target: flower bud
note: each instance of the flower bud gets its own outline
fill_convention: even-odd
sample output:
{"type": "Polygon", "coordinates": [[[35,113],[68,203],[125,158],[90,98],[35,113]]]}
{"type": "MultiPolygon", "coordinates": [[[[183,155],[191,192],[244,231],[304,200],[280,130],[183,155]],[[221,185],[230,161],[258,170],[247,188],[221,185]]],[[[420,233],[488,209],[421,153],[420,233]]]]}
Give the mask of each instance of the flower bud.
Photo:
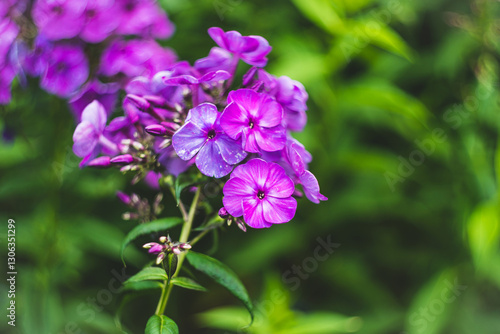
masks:
{"type": "Polygon", "coordinates": [[[145,129],[146,132],[154,136],[163,136],[167,134],[167,129],[163,126],[159,124],[154,124],[147,126],[145,129]]]}
{"type": "Polygon", "coordinates": [[[165,236],[161,236],[159,239],[159,240],[161,243],[165,243],[167,241],[167,237],[165,236]]]}
{"type": "Polygon", "coordinates": [[[165,257],[165,253],[161,252],[163,253],[159,253],[158,257],[157,255],[156,264],[158,265],[163,261],[165,257]]]}
{"type": "Polygon", "coordinates": [[[177,255],[178,255],[182,252],[181,251],[178,247],[179,246],[173,246],[172,248],[172,252],[177,255]]]}
{"type": "Polygon", "coordinates": [[[132,94],[127,94],[126,99],[127,99],[136,107],[140,110],[143,111],[147,110],[150,106],[149,102],[145,99],[139,96],[132,94]]]}
{"type": "Polygon", "coordinates": [[[124,165],[132,163],[134,160],[133,156],[129,154],[123,154],[125,155],[120,155],[110,159],[110,162],[114,164],[119,164],[124,165]]]}
{"type": "Polygon", "coordinates": [[[177,246],[180,248],[184,250],[188,250],[192,248],[192,246],[188,243],[181,243],[177,246]]]}
{"type": "Polygon", "coordinates": [[[236,223],[238,227],[239,228],[244,232],[248,231],[246,229],[245,223],[240,219],[236,219],[236,223]]]}
{"type": "Polygon", "coordinates": [[[133,140],[132,145],[134,148],[135,149],[139,151],[140,150],[144,150],[145,148],[142,144],[136,141],[134,141],[133,140]]]}
{"type": "Polygon", "coordinates": [[[166,130],[167,135],[173,135],[180,127],[177,123],[171,122],[162,122],[160,123],[166,130]]]}
{"type": "Polygon", "coordinates": [[[139,217],[140,216],[136,213],[126,212],[122,214],[122,219],[125,220],[138,219],[139,217]]]}
{"type": "Polygon", "coordinates": [[[103,156],[92,160],[87,164],[87,166],[97,168],[106,168],[111,166],[110,159],[110,157],[108,156],[103,156]]]}
{"type": "Polygon", "coordinates": [[[229,217],[229,214],[225,208],[226,207],[221,207],[218,213],[218,214],[220,218],[225,219],[229,217]]]}
{"type": "Polygon", "coordinates": [[[126,194],[120,191],[117,191],[116,195],[119,199],[121,201],[125,204],[128,205],[131,203],[131,197],[126,194]]]}

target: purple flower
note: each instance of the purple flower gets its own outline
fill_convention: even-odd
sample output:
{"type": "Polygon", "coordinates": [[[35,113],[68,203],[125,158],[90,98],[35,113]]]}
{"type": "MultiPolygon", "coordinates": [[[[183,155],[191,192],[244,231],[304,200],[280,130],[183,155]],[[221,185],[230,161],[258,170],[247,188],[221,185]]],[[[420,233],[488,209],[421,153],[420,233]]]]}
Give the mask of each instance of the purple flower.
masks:
{"type": "Polygon", "coordinates": [[[96,149],[103,147],[107,152],[116,154],[118,151],[116,145],[103,135],[106,124],[107,116],[104,107],[96,99],[86,107],[83,112],[81,117],[81,121],[76,128],[73,137],[74,144],[73,146],[73,150],[76,155],[80,157],[85,157],[87,161],[89,156],[97,155],[96,149]]]}
{"type": "Polygon", "coordinates": [[[204,83],[217,82],[226,80],[230,78],[231,74],[226,71],[220,70],[217,71],[209,72],[205,74],[198,78],[191,75],[182,75],[174,77],[166,78],[164,80],[165,85],[198,85],[204,83]]]}
{"type": "Polygon", "coordinates": [[[38,26],[40,33],[44,34],[48,39],[53,40],[67,39],[75,37],[81,30],[84,24],[84,16],[82,15],[87,5],[87,0],[81,0],[77,1],[71,0],[37,0],[32,11],[32,16],[35,23],[38,26]]]}
{"type": "Polygon", "coordinates": [[[53,47],[53,43],[47,40],[45,36],[39,34],[35,39],[34,45],[34,49],[28,52],[24,59],[23,67],[29,75],[35,77],[40,75],[46,70],[48,62],[48,58],[50,58],[50,52],[53,47]]]}
{"type": "Polygon", "coordinates": [[[105,109],[108,116],[110,116],[114,109],[118,95],[119,86],[115,83],[104,84],[95,79],[87,84],[79,91],[77,95],[73,96],[69,101],[70,106],[78,122],[81,120],[81,114],[87,105],[91,103],[92,101],[97,100],[102,104],[105,109]]]}
{"type": "Polygon", "coordinates": [[[205,74],[211,72],[221,70],[229,72],[231,69],[231,64],[232,58],[231,53],[221,48],[217,47],[213,47],[207,57],[199,59],[195,61],[194,68],[200,72],[201,74],[205,74]]]}
{"type": "Polygon", "coordinates": [[[92,43],[97,43],[102,41],[108,37],[118,26],[120,22],[120,16],[115,14],[114,0],[88,0],[83,16],[85,21],[82,31],[80,33],[80,37],[87,42],[92,43]]]}
{"type": "Polygon", "coordinates": [[[19,32],[19,27],[12,21],[8,18],[0,18],[0,66],[4,64],[8,59],[8,54],[19,32]]]}
{"type": "Polygon", "coordinates": [[[222,48],[232,53],[237,57],[241,59],[248,64],[255,66],[262,67],[266,66],[268,60],[266,57],[272,48],[266,39],[260,36],[242,36],[238,31],[231,31],[225,32],[220,28],[216,27],[208,28],[208,32],[211,38],[222,48]]]}
{"type": "Polygon", "coordinates": [[[273,224],[285,223],[291,220],[295,215],[297,204],[296,200],[292,196],[295,188],[293,182],[282,167],[275,163],[269,163],[260,159],[253,159],[248,162],[235,168],[230,178],[224,186],[223,191],[224,195],[223,202],[225,208],[232,216],[236,217],[243,216],[246,224],[254,228],[260,228],[269,227],[273,224]]]}
{"type": "Polygon", "coordinates": [[[205,175],[219,178],[224,176],[231,172],[233,165],[239,163],[246,157],[246,153],[241,149],[241,143],[228,137],[223,131],[218,121],[220,116],[215,105],[208,103],[204,103],[190,110],[185,124],[173,135],[172,143],[177,154],[182,160],[190,160],[196,155],[196,164],[199,170],[205,175]]]}
{"type": "Polygon", "coordinates": [[[81,47],[75,45],[63,44],[56,44],[48,55],[48,67],[42,75],[40,86],[44,89],[49,92],[62,97],[68,97],[74,93],[87,79],[89,72],[89,68],[87,59],[81,47]]]}
{"type": "Polygon", "coordinates": [[[131,40],[129,41],[115,41],[104,51],[101,58],[100,73],[107,76],[113,76],[119,73],[122,73],[129,77],[142,76],[152,77],[156,73],[167,68],[175,62],[176,56],[172,50],[162,47],[153,40],[131,40]]]}
{"type": "Polygon", "coordinates": [[[272,152],[280,150],[285,146],[286,140],[286,133],[285,129],[281,124],[283,116],[283,110],[279,103],[264,93],[258,93],[249,89],[241,89],[230,92],[228,98],[228,105],[222,113],[220,121],[221,127],[228,136],[234,139],[238,139],[241,137],[244,150],[248,152],[257,153],[261,150],[272,152]]]}
{"type": "Polygon", "coordinates": [[[175,27],[169,20],[165,12],[158,6],[154,0],[122,0],[117,2],[117,15],[121,17],[121,22],[116,32],[123,35],[135,35],[148,34],[152,37],[159,38],[168,38],[173,34],[175,27]]]}

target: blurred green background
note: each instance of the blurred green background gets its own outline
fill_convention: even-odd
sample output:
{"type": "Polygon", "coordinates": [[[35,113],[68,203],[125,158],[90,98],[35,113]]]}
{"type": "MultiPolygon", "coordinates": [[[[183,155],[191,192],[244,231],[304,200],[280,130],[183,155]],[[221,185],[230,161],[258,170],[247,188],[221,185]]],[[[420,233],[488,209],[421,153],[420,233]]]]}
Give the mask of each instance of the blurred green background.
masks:
{"type": "MultiPolygon", "coordinates": [[[[291,1],[237,0],[165,0],[161,3],[178,29],[172,39],[163,43],[191,62],[206,55],[214,44],[205,31],[212,26],[267,38],[273,48],[267,70],[276,75],[286,75],[303,83],[309,94],[308,124],[304,132],[295,135],[315,157],[310,166],[329,200],[317,206],[302,198],[293,222],[264,230],[240,231],[233,226],[218,235],[218,248],[209,237],[199,246],[229,265],[241,277],[256,305],[257,319],[250,333],[313,333],[412,334],[417,333],[500,334],[499,176],[500,172],[498,66],[500,50],[500,2],[491,0],[295,0],[291,1]],[[330,253],[318,247],[329,240],[335,244],[330,253]]],[[[140,250],[141,239],[125,253],[130,264],[123,273],[118,251],[123,237],[136,223],[122,221],[121,214],[127,209],[115,198],[115,190],[136,191],[153,199],[154,193],[145,187],[131,187],[118,171],[81,170],[71,148],[74,122],[65,102],[39,91],[35,81],[25,90],[15,87],[13,104],[1,109],[0,127],[14,131],[15,141],[0,143],[0,194],[1,248],[4,255],[8,217],[17,220],[17,326],[13,332],[4,319],[0,324],[1,332],[53,334],[68,333],[118,333],[115,315],[120,312],[124,331],[140,334],[157,304],[158,291],[136,296],[115,292],[120,277],[136,273],[150,258],[140,250]]],[[[166,313],[178,323],[182,333],[233,333],[248,319],[240,305],[223,289],[203,279],[211,291],[204,294],[175,288],[166,313]]],[[[5,280],[0,291],[2,309],[8,304],[5,280]]],[[[166,215],[178,214],[174,205],[166,209],[166,215]]]]}

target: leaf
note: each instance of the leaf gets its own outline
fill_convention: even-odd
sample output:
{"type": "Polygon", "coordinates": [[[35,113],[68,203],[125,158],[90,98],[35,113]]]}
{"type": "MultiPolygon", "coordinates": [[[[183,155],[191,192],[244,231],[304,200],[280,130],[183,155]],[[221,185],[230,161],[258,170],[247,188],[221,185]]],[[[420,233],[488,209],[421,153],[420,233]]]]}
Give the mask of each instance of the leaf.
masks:
{"type": "Polygon", "coordinates": [[[177,217],[169,217],[142,224],[137,226],[130,231],[125,238],[122,244],[120,254],[123,263],[126,267],[123,255],[126,247],[131,242],[140,236],[154,232],[162,231],[167,230],[173,227],[182,223],[182,219],[177,217]]]}
{"type": "Polygon", "coordinates": [[[324,30],[334,34],[343,29],[343,22],[338,10],[336,11],[332,4],[327,0],[318,0],[314,1],[302,0],[293,0],[294,3],[299,10],[312,21],[324,30]]]}
{"type": "Polygon", "coordinates": [[[135,282],[129,282],[124,285],[124,290],[129,291],[138,291],[162,288],[163,284],[159,282],[155,281],[139,281],[135,282]]]}
{"type": "Polygon", "coordinates": [[[171,283],[177,286],[188,289],[200,291],[206,291],[208,290],[193,280],[189,278],[183,277],[176,277],[171,280],[171,283]]]}
{"type": "Polygon", "coordinates": [[[175,322],[171,319],[163,315],[159,316],[158,315],[154,315],[150,317],[146,325],[145,334],[178,334],[179,332],[178,327],[175,322]]]}
{"type": "Polygon", "coordinates": [[[165,272],[162,268],[156,267],[146,267],[136,274],[128,279],[128,280],[124,282],[125,285],[131,283],[143,281],[154,280],[167,280],[168,278],[167,274],[165,272]]]}
{"type": "Polygon", "coordinates": [[[249,311],[251,318],[250,325],[253,321],[254,316],[253,313],[253,306],[246,289],[237,276],[229,267],[217,260],[206,255],[191,251],[187,253],[187,259],[194,268],[204,273],[210,277],[215,281],[224,287],[242,302],[249,311]]]}

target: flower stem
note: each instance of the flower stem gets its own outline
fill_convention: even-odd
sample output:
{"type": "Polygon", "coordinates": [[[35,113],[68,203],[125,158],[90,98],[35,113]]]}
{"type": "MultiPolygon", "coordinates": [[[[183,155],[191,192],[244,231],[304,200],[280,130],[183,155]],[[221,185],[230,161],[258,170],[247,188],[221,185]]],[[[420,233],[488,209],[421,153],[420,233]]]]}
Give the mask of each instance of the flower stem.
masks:
{"type": "MultiPolygon", "coordinates": [[[[198,187],[193,199],[189,212],[183,226],[179,240],[182,243],[187,242],[191,231],[192,225],[197,207],[199,202],[201,191],[201,187],[198,187]]],[[[155,314],[158,315],[163,315],[173,286],[173,284],[168,284],[168,280],[164,280],[164,285],[160,299],[157,306],[155,314]]],[[[177,276],[178,272],[179,273],[186,255],[186,251],[185,251],[178,255],[178,262],[177,269],[172,278],[177,276]]]]}

